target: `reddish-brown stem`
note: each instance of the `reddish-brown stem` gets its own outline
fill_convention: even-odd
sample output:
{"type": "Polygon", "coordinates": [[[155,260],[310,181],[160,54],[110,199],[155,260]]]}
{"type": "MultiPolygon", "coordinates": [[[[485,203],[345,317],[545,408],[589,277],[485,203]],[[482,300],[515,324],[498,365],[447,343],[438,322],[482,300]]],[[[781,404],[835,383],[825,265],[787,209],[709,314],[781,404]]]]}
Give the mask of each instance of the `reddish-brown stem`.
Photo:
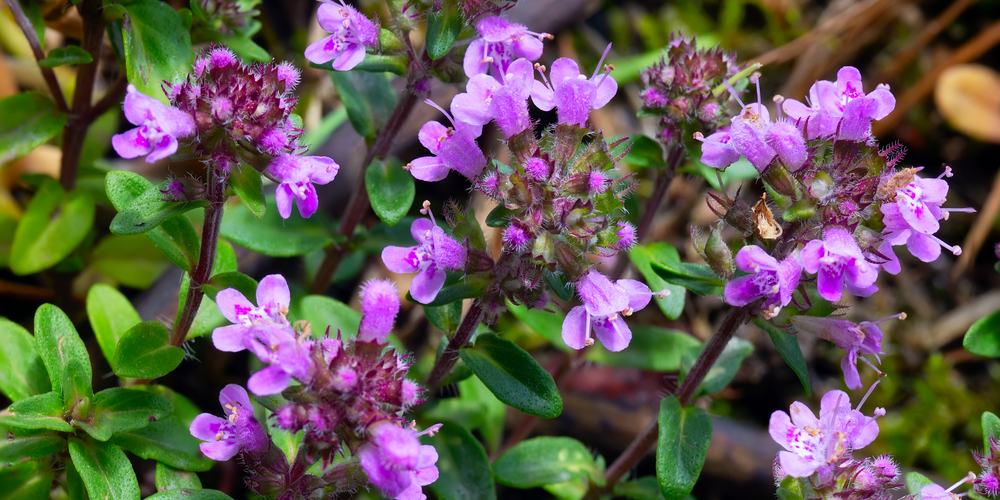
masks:
{"type": "MultiPolygon", "coordinates": [[[[7,3],[15,20],[25,36],[37,61],[41,61],[46,57],[42,49],[40,41],[30,21],[25,14],[18,0],[7,0],[7,3]]],[[[69,108],[57,79],[52,68],[50,68],[39,65],[43,77],[52,95],[58,109],[63,112],[68,112],[69,108]]]]}
{"type": "Polygon", "coordinates": [[[429,374],[426,385],[432,392],[437,390],[443,380],[450,372],[459,357],[459,348],[468,343],[482,320],[485,312],[480,299],[475,299],[455,333],[448,342],[429,374]]]}
{"type": "Polygon", "coordinates": [[[363,161],[356,188],[340,221],[339,234],[345,242],[339,244],[335,243],[325,248],[325,257],[310,287],[310,294],[321,294],[326,291],[334,274],[347,251],[357,226],[362,220],[370,205],[370,200],[364,185],[366,171],[373,160],[383,158],[387,155],[402,126],[422,96],[423,92],[416,90],[426,87],[426,79],[418,79],[407,85],[385,126],[376,138],[363,161]]]}
{"type": "Polygon", "coordinates": [[[102,0],[85,0],[78,5],[78,10],[83,20],[83,31],[81,47],[92,56],[92,62],[78,66],[72,108],[64,128],[60,174],[60,184],[68,191],[75,187],[79,163],[88,127],[94,83],[100,58],[105,27],[101,12],[102,0]]]}
{"type": "MultiPolygon", "coordinates": [[[[748,309],[743,308],[732,310],[721,325],[719,330],[708,342],[692,368],[685,377],[676,395],[682,406],[686,406],[714,363],[718,358],[737,329],[749,319],[748,309]]],[[[625,450],[606,471],[605,475],[606,485],[600,492],[608,493],[613,491],[614,485],[645,456],[650,447],[655,443],[658,436],[658,419],[654,418],[652,422],[633,440],[625,450]]]]}
{"type": "Polygon", "coordinates": [[[202,286],[210,280],[219,237],[225,199],[225,178],[217,169],[216,165],[210,164],[208,175],[208,197],[210,204],[205,207],[204,220],[200,253],[197,265],[190,276],[186,298],[179,318],[170,335],[170,343],[174,346],[180,346],[185,340],[200,307],[204,294],[202,286]]]}
{"type": "Polygon", "coordinates": [[[125,96],[128,84],[126,75],[122,72],[103,97],[91,107],[85,118],[85,122],[90,124],[99,118],[112,107],[120,103],[125,96]]]}

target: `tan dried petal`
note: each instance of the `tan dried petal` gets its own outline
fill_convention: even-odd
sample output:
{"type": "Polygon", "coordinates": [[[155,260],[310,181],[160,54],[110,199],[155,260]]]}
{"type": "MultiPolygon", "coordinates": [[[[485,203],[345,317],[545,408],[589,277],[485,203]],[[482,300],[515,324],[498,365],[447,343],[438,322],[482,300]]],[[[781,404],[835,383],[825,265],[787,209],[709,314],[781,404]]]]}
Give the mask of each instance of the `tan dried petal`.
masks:
{"type": "Polygon", "coordinates": [[[762,240],[774,240],[781,236],[783,231],[782,227],[776,222],[770,209],[766,202],[766,193],[764,193],[759,201],[753,206],[753,230],[756,236],[762,240]]]}

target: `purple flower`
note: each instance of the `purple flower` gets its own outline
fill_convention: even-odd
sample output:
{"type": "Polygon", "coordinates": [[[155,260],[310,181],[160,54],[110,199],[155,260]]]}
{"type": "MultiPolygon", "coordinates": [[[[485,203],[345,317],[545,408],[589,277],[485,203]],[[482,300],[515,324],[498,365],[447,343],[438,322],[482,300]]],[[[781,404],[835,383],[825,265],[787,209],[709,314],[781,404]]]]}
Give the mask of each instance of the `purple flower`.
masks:
{"type": "Polygon", "coordinates": [[[304,218],[308,218],[316,212],[318,205],[318,198],[313,184],[323,185],[333,181],[339,170],[339,165],[329,158],[318,156],[300,156],[292,154],[284,154],[274,158],[268,166],[265,173],[281,182],[276,191],[276,202],[280,216],[286,219],[290,216],[293,202],[297,203],[300,215],[304,218]]]}
{"type": "Polygon", "coordinates": [[[189,115],[176,108],[165,105],[155,99],[137,91],[134,85],[129,84],[124,102],[124,113],[129,122],[138,127],[112,137],[112,144],[115,150],[121,157],[129,159],[147,155],[146,162],[151,163],[167,157],[176,152],[178,148],[178,140],[193,135],[196,130],[195,123],[189,115]]]}
{"type": "Polygon", "coordinates": [[[875,283],[878,273],[878,268],[866,260],[853,236],[846,229],[839,227],[832,227],[824,231],[824,240],[811,240],[801,251],[800,256],[803,267],[807,273],[817,274],[818,291],[823,298],[833,302],[840,300],[843,286],[852,294],[860,296],[869,296],[877,290],[875,283]]]}
{"type": "Polygon", "coordinates": [[[695,139],[702,141],[702,151],[701,162],[710,167],[714,168],[723,169],[735,162],[740,158],[740,153],[733,149],[729,127],[725,127],[706,137],[699,132],[695,134],[695,139]]]}
{"type": "Polygon", "coordinates": [[[777,153],[767,142],[766,137],[771,125],[769,114],[767,108],[758,103],[753,103],[745,106],[739,115],[733,118],[730,133],[730,141],[734,150],[746,158],[759,172],[763,172],[773,160],[777,153]]]}
{"type": "Polygon", "coordinates": [[[387,280],[374,280],[367,283],[362,290],[361,294],[362,300],[362,315],[357,338],[358,342],[374,342],[385,345],[388,336],[391,331],[400,306],[399,296],[393,283],[387,280]]]}
{"type": "Polygon", "coordinates": [[[522,58],[510,64],[500,76],[500,81],[487,74],[480,74],[471,78],[467,84],[467,92],[456,95],[453,100],[451,108],[456,120],[480,126],[495,120],[507,139],[526,130],[531,124],[527,103],[534,81],[534,70],[529,59],[522,58]]]}
{"type": "Polygon", "coordinates": [[[244,337],[244,346],[256,355],[261,361],[271,365],[251,375],[246,386],[254,393],[261,396],[279,393],[287,388],[293,378],[305,384],[311,383],[316,368],[310,353],[313,345],[308,339],[300,338],[290,326],[280,328],[260,329],[253,331],[251,335],[244,337]]]}
{"type": "Polygon", "coordinates": [[[531,96],[532,100],[538,108],[547,111],[558,107],[557,115],[559,124],[569,124],[584,127],[591,109],[599,109],[609,102],[616,93],[618,88],[617,82],[607,69],[602,73],[598,73],[605,57],[603,56],[590,79],[581,74],[578,64],[570,58],[559,58],[552,65],[550,73],[550,81],[545,83],[534,81],[531,96]]]}
{"type": "Polygon", "coordinates": [[[974,472],[969,472],[968,475],[947,489],[946,489],[935,483],[929,484],[922,487],[919,494],[916,498],[923,500],[958,500],[962,497],[951,492],[964,483],[973,483],[976,478],[974,472]]]}
{"type": "Polygon", "coordinates": [[[905,319],[905,314],[900,313],[874,322],[865,321],[858,324],[849,321],[826,317],[816,317],[801,315],[793,316],[790,321],[798,330],[812,333],[835,344],[846,351],[841,363],[845,378],[845,382],[848,388],[855,389],[862,387],[860,377],[856,366],[859,355],[873,355],[880,364],[881,345],[883,334],[877,325],[882,322],[894,318],[905,319]]]}
{"type": "Polygon", "coordinates": [[[244,339],[252,335],[254,330],[284,329],[291,326],[286,317],[290,301],[290,293],[286,282],[282,275],[274,274],[261,279],[256,291],[257,306],[252,305],[244,295],[234,288],[228,288],[221,291],[216,295],[216,303],[223,317],[235,324],[217,328],[213,331],[212,340],[217,349],[228,352],[238,352],[246,349],[244,339]]]}
{"type": "Polygon", "coordinates": [[[846,66],[838,70],[837,82],[818,81],[811,86],[809,94],[810,107],[794,99],[786,99],[782,104],[783,110],[803,131],[809,140],[836,134],[843,139],[857,141],[865,140],[870,134],[870,125],[872,120],[880,120],[889,114],[895,106],[895,99],[887,85],[880,84],[869,95],[864,93],[860,72],[854,67],[846,66]]]}
{"type": "Polygon", "coordinates": [[[429,218],[419,218],[412,223],[410,232],[419,245],[410,247],[387,246],[382,253],[382,260],[390,271],[397,273],[417,273],[410,286],[410,295],[417,301],[423,304],[433,302],[446,280],[445,270],[462,270],[465,266],[467,253],[465,248],[448,235],[429,218]]]}
{"type": "Polygon", "coordinates": [[[228,460],[244,449],[255,454],[266,451],[270,440],[263,427],[253,416],[254,409],[246,390],[239,385],[229,384],[220,392],[219,401],[226,413],[226,418],[204,413],[199,415],[192,421],[189,430],[194,437],[206,441],[198,446],[208,458],[219,461],[228,460]]]}
{"type": "Polygon", "coordinates": [[[339,71],[349,71],[362,62],[365,56],[366,46],[377,46],[379,34],[378,28],[372,21],[352,7],[345,4],[342,0],[338,4],[328,0],[320,0],[324,2],[317,11],[317,19],[321,27],[332,35],[310,45],[305,51],[306,59],[319,65],[333,60],[332,68],[339,71]]]}
{"type": "Polygon", "coordinates": [[[471,180],[479,176],[486,164],[486,159],[475,140],[482,132],[482,127],[473,123],[458,121],[431,101],[424,101],[441,110],[455,127],[449,128],[436,121],[429,121],[422,126],[418,134],[418,140],[434,155],[415,159],[405,167],[417,179],[430,182],[442,180],[447,176],[449,170],[454,170],[471,180]]]}
{"type": "Polygon", "coordinates": [[[760,307],[763,319],[770,319],[779,313],[782,307],[787,305],[791,300],[792,294],[798,284],[802,268],[797,254],[790,254],[780,263],[758,246],[753,245],[742,247],[735,257],[738,269],[752,274],[735,278],[725,286],[724,296],[727,303],[734,306],[743,306],[761,298],[766,298],[760,307]]]}
{"type": "Polygon", "coordinates": [[[632,335],[623,318],[645,307],[651,299],[652,294],[649,288],[642,283],[634,280],[624,279],[612,283],[606,276],[592,269],[576,282],[577,291],[585,305],[574,307],[567,315],[562,326],[562,338],[567,345],[575,349],[580,349],[593,344],[591,330],[605,348],[613,352],[621,351],[629,345],[632,335]]]}
{"type": "Polygon", "coordinates": [[[482,38],[473,40],[466,51],[463,63],[465,74],[470,78],[489,72],[498,76],[506,73],[511,63],[517,59],[524,58],[530,61],[535,61],[540,57],[543,51],[542,39],[552,37],[548,34],[531,32],[523,25],[512,23],[500,16],[490,16],[482,19],[477,23],[476,27],[482,38]]]}
{"type": "Polygon", "coordinates": [[[873,417],[866,417],[857,409],[851,409],[849,396],[842,391],[834,390],[826,393],[821,400],[820,415],[818,419],[807,406],[799,402],[793,403],[790,408],[791,418],[787,412],[774,411],[770,417],[769,432],[772,438],[787,451],[779,451],[778,461],[785,474],[798,478],[810,476],[818,470],[829,467],[852,449],[858,449],[868,445],[876,438],[879,430],[875,418],[885,414],[885,409],[877,408],[873,417]]]}
{"type": "Polygon", "coordinates": [[[359,448],[357,455],[362,467],[368,475],[370,482],[383,491],[387,496],[400,500],[413,500],[426,498],[421,491],[421,486],[433,483],[438,477],[437,463],[438,455],[433,446],[420,444],[414,431],[410,429],[400,427],[389,421],[380,421],[368,427],[369,441],[359,448]]]}

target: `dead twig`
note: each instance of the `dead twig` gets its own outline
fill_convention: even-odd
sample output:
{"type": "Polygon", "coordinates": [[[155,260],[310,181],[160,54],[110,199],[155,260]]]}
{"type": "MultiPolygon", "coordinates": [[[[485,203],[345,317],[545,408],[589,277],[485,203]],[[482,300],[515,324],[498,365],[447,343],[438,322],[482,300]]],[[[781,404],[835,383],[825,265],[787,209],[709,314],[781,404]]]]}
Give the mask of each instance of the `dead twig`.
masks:
{"type": "Polygon", "coordinates": [[[963,253],[959,258],[951,274],[951,280],[955,280],[965,272],[967,268],[971,265],[989,233],[995,220],[1000,213],[1000,171],[995,177],[989,194],[962,246],[963,253]]]}
{"type": "Polygon", "coordinates": [[[957,17],[969,7],[979,0],[955,0],[947,9],[931,22],[927,24],[918,36],[894,56],[891,66],[876,77],[874,81],[883,82],[894,81],[910,62],[918,55],[920,51],[946,27],[950,25],[957,17]]]}

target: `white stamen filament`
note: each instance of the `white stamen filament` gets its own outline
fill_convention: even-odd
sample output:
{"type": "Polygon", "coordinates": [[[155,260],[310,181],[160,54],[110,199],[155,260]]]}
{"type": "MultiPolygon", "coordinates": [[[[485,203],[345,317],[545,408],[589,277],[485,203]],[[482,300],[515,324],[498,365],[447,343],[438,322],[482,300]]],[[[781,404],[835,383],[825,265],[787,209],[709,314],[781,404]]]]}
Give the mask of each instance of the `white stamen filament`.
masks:
{"type": "Polygon", "coordinates": [[[966,477],[957,482],[950,487],[945,491],[950,492],[959,486],[965,483],[973,483],[976,478],[976,474],[971,471],[969,471],[966,477]]]}

